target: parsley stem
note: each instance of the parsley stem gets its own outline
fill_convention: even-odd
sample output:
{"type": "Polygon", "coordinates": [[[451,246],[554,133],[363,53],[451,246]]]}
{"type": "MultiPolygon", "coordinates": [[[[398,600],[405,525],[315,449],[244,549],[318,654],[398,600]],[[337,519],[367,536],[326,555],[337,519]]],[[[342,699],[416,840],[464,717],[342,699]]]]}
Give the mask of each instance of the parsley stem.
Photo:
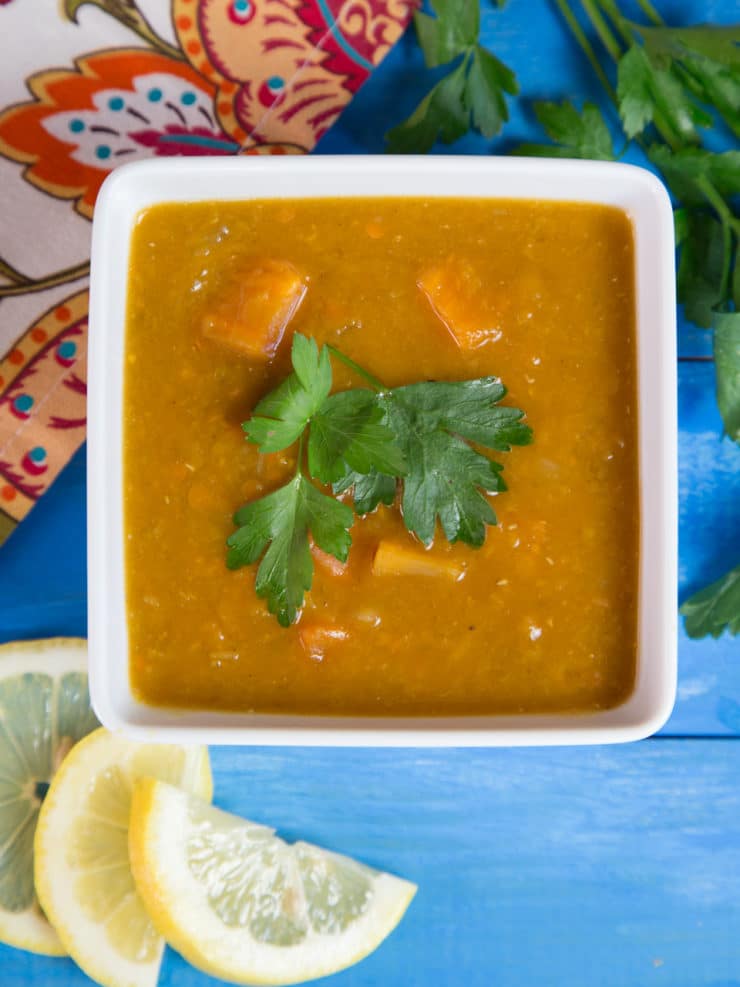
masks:
{"type": "Polygon", "coordinates": [[[617,6],[615,0],[599,0],[601,8],[603,9],[614,25],[624,44],[630,46],[634,40],[630,32],[628,23],[622,15],[617,6]]]}
{"type": "Polygon", "coordinates": [[[637,0],[638,5],[649,20],[656,26],[663,26],[664,22],[658,12],[649,0],[637,0]]]}
{"type": "Polygon", "coordinates": [[[740,237],[740,220],[734,216],[721,195],[710,180],[705,175],[701,175],[696,179],[696,183],[701,190],[707,200],[717,213],[722,223],[730,228],[740,237]]]}
{"type": "Polygon", "coordinates": [[[717,213],[721,222],[723,239],[723,266],[720,290],[720,302],[728,300],[731,293],[732,259],[732,237],[733,229],[740,237],[740,221],[731,213],[724,200],[713,184],[706,176],[702,175],[696,181],[707,201],[717,213]]]}
{"type": "Polygon", "coordinates": [[[619,43],[606,21],[602,15],[598,5],[594,0],[581,0],[582,5],[589,19],[599,38],[609,54],[615,62],[618,62],[622,55],[622,51],[619,43]]]}
{"type": "Polygon", "coordinates": [[[379,380],[341,351],[330,344],[326,344],[331,355],[333,356],[358,375],[362,377],[375,391],[382,392],[386,390],[386,386],[379,380]]]}
{"type": "Polygon", "coordinates": [[[612,102],[616,105],[617,101],[616,93],[601,65],[593,46],[584,32],[566,0],[555,0],[555,3],[592,68],[612,102]]]}

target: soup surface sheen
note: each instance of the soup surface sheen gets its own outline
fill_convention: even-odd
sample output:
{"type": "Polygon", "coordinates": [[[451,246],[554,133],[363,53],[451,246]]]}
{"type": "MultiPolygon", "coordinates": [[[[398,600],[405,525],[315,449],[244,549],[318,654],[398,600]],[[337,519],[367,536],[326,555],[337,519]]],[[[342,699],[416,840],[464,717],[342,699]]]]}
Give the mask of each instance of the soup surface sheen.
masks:
{"type": "MultiPolygon", "coordinates": [[[[629,219],[617,209],[581,204],[494,200],[388,198],[160,205],[143,212],[135,230],[130,264],[125,376],[124,479],[127,594],[131,681],[136,696],[149,704],[207,709],[339,714],[468,714],[586,711],[613,707],[630,695],[635,677],[638,527],[633,242],[629,219]],[[497,374],[510,391],[503,403],[525,409],[535,443],[496,456],[509,489],[492,500],[499,522],[478,550],[437,537],[430,556],[452,560],[465,571],[460,581],[433,575],[379,575],[372,572],[372,557],[381,538],[413,544],[396,509],[383,508],[353,524],[349,568],[339,577],[319,563],[299,625],[282,629],[254,590],[254,566],[231,572],[224,565],[234,509],[282,484],[294,468],[294,451],[262,457],[240,430],[258,400],[290,371],[290,338],[294,330],[337,346],[389,385],[497,374]],[[291,264],[309,279],[307,292],[272,362],[256,360],[204,335],[202,326],[245,269],[274,259],[291,264]],[[475,347],[459,348],[416,283],[426,272],[448,264],[464,264],[473,318],[483,331],[475,347]],[[316,660],[301,643],[300,631],[318,621],[342,629],[316,660]]],[[[361,384],[334,362],[335,389],[361,384]]]]}

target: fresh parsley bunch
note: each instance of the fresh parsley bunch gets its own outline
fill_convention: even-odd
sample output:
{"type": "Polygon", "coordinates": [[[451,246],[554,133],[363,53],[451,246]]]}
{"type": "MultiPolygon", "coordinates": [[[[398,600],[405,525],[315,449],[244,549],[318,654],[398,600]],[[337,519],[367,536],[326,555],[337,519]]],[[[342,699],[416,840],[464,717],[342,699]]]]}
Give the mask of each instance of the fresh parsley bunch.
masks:
{"type": "Polygon", "coordinates": [[[500,452],[532,441],[532,433],[519,409],[497,406],[507,391],[496,377],[457,382],[425,382],[391,390],[339,350],[326,345],[319,349],[315,341],[296,333],[292,345],[292,373],[256,406],[253,416],[243,424],[245,436],[267,455],[299,443],[295,474],[279,489],[242,507],[233,517],[238,530],[228,539],[227,565],[233,569],[259,561],[255,588],[284,627],[295,622],[313,578],[310,537],[320,549],[345,563],[351,546],[352,508],[338,497],[351,490],[356,511],[363,515],[400,497],[405,527],[428,546],[433,540],[438,520],[449,542],[462,541],[476,548],[484,542],[486,526],[497,523],[492,507],[484,495],[503,491],[502,467],[469,444],[500,452]],[[369,385],[332,394],[331,355],[349,367],[369,385]],[[314,485],[313,480],[331,488],[333,496],[314,485]]]}

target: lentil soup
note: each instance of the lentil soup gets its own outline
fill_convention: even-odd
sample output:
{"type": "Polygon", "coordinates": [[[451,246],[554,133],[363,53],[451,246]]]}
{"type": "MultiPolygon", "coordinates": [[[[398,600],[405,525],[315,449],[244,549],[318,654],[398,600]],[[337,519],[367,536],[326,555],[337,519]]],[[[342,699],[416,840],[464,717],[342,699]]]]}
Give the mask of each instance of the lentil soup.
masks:
{"type": "MultiPolygon", "coordinates": [[[[124,412],[124,475],[126,583],[131,682],[136,698],[155,706],[309,714],[432,715],[592,711],[612,707],[627,699],[635,682],[639,534],[633,238],[629,218],[618,209],[582,204],[500,200],[375,198],[160,205],[141,213],[133,236],[128,295],[124,412]],[[230,572],[224,562],[235,509],[283,484],[295,467],[295,450],[264,456],[244,439],[241,423],[290,370],[290,338],[295,331],[337,346],[391,387],[431,379],[463,380],[499,375],[510,392],[503,402],[523,409],[534,432],[534,444],[492,457],[502,463],[508,490],[491,499],[498,519],[481,549],[447,543],[440,531],[427,553],[406,532],[398,507],[386,507],[355,521],[346,567],[316,551],[314,581],[298,623],[282,628],[255,592],[254,566],[230,572]],[[239,339],[228,311],[235,292],[252,317],[273,319],[261,353],[239,339]],[[405,545],[400,554],[389,562],[377,546],[405,545]]],[[[334,364],[335,390],[358,385],[347,368],[334,364]]]]}

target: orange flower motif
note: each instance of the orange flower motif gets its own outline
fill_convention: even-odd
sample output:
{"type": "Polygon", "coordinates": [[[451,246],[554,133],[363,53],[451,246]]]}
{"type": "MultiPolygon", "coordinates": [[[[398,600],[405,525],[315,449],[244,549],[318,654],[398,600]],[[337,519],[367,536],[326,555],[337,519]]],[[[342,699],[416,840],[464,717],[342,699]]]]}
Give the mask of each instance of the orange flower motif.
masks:
{"type": "Polygon", "coordinates": [[[217,85],[216,111],[223,130],[238,143],[293,145],[294,150],[310,150],[332,123],[403,31],[419,0],[197,0],[173,0],[173,19],[181,48],[193,67],[217,85]]]}
{"type": "Polygon", "coordinates": [[[0,116],[0,154],[28,165],[24,175],[31,183],[55,196],[74,200],[79,213],[90,218],[98,191],[106,175],[118,164],[154,155],[237,154],[240,147],[223,133],[215,118],[213,102],[215,87],[185,63],[146,50],[124,49],[93,54],[77,59],[75,69],[45,71],[33,76],[28,83],[35,100],[7,108],[0,116]]]}

